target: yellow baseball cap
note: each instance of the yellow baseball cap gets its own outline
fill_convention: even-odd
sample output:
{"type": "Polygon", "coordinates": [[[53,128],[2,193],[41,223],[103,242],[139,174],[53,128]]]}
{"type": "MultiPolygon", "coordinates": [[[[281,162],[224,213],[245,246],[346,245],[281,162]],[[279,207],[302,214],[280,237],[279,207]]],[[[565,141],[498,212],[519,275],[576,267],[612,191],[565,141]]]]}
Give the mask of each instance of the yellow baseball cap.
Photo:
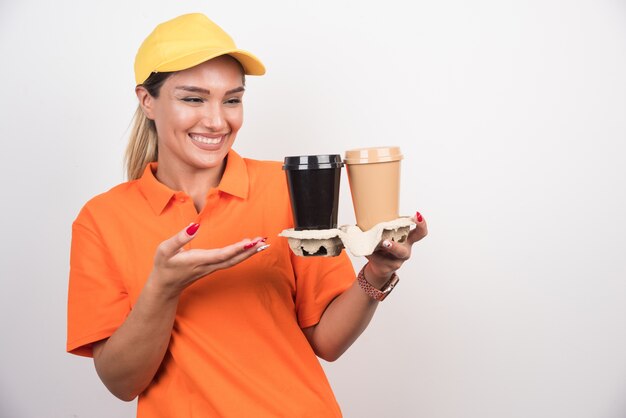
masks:
{"type": "Polygon", "coordinates": [[[229,55],[238,60],[243,67],[245,74],[252,75],[264,75],[265,67],[257,57],[246,51],[237,48],[232,38],[221,28],[201,13],[184,14],[158,25],[144,41],[137,52],[134,65],[135,77],[137,85],[141,84],[154,72],[169,72],[187,69],[221,55],[229,55]]]}

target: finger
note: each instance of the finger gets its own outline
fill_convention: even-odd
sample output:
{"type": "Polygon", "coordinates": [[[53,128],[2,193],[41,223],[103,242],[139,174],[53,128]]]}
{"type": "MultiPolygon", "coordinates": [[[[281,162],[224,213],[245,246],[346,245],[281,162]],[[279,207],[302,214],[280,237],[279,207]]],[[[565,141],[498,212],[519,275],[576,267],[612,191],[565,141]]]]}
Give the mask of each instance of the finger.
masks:
{"type": "Polygon", "coordinates": [[[245,257],[246,258],[254,254],[263,245],[258,245],[265,242],[266,238],[257,238],[251,241],[247,239],[221,248],[202,250],[194,250],[181,254],[191,258],[195,264],[204,266],[215,265],[227,262],[232,259],[244,253],[245,257]]]}
{"type": "Polygon", "coordinates": [[[258,244],[262,244],[266,242],[267,238],[268,237],[264,237],[262,238],[258,237],[253,240],[245,244],[244,243],[243,249],[246,250],[250,250],[250,249],[258,247],[258,244]]]}
{"type": "MultiPolygon", "coordinates": [[[[265,250],[271,245],[267,244],[263,245],[255,249],[246,250],[242,250],[240,243],[231,246],[214,250],[195,250],[196,254],[201,260],[196,260],[198,264],[199,277],[207,275],[215,271],[228,268],[240,263],[251,257],[257,253],[265,250]]],[[[184,255],[189,255],[187,251],[184,255]]]]}
{"type": "Polygon", "coordinates": [[[182,230],[172,237],[162,242],[159,246],[157,252],[168,258],[176,254],[189,242],[194,238],[199,228],[199,223],[193,223],[189,225],[189,226],[182,230]]]}
{"type": "Polygon", "coordinates": [[[373,268],[381,274],[389,274],[393,272],[398,270],[402,265],[404,261],[397,258],[389,253],[385,252],[381,249],[376,251],[370,255],[366,257],[369,261],[373,268]]]}
{"type": "Polygon", "coordinates": [[[417,212],[412,218],[416,225],[416,227],[411,230],[407,238],[407,242],[411,245],[425,237],[428,233],[427,223],[423,217],[419,212],[417,212]]]}
{"type": "Polygon", "coordinates": [[[213,271],[227,268],[231,267],[244,261],[258,253],[263,251],[270,247],[270,244],[265,244],[253,250],[244,252],[234,256],[220,263],[216,264],[212,266],[213,271]]]}
{"type": "Polygon", "coordinates": [[[395,258],[401,260],[407,260],[410,256],[410,246],[390,240],[386,239],[381,244],[381,252],[386,253],[395,258]]]}

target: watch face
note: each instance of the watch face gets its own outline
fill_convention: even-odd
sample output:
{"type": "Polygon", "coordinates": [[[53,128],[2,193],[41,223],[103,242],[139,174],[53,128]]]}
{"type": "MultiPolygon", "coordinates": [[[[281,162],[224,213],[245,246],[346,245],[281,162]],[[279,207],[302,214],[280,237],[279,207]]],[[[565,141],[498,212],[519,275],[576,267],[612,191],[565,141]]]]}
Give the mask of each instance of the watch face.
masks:
{"type": "Polygon", "coordinates": [[[391,292],[395,287],[399,281],[398,277],[394,272],[391,278],[382,292],[382,296],[381,301],[385,299],[391,292]]]}

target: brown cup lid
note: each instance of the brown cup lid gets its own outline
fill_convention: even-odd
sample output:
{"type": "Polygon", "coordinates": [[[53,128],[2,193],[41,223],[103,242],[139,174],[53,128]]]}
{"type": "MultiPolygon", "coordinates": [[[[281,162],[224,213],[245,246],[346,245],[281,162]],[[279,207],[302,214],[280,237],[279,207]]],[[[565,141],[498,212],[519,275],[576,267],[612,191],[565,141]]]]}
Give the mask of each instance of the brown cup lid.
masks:
{"type": "Polygon", "coordinates": [[[375,147],[354,149],[346,151],[344,161],[345,164],[359,164],[376,163],[398,161],[403,159],[403,155],[402,155],[399,147],[392,146],[390,147],[375,147]]]}

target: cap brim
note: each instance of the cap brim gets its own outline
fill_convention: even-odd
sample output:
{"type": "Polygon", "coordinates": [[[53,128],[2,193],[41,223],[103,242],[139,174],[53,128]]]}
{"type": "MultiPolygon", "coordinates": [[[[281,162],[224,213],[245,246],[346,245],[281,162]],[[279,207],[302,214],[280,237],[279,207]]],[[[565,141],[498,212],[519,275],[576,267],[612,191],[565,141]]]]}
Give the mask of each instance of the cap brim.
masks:
{"type": "Polygon", "coordinates": [[[241,63],[246,75],[261,75],[265,74],[265,68],[261,61],[255,56],[249,52],[238,49],[229,50],[221,49],[206,49],[183,56],[168,62],[163,63],[157,66],[154,71],[160,72],[181,71],[193,67],[211,59],[224,55],[230,55],[241,63]]]}

